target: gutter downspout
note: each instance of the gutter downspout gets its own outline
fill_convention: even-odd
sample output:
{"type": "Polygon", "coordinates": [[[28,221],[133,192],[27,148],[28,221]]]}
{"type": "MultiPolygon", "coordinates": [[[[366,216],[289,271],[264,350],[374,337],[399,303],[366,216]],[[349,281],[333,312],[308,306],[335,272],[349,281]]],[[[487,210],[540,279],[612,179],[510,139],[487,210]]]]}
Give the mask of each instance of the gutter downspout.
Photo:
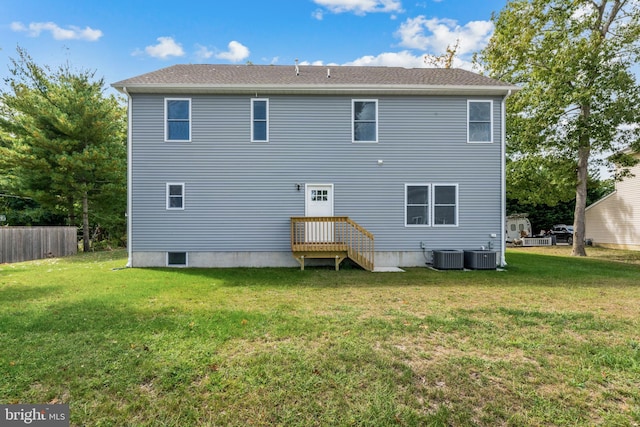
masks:
{"type": "Polygon", "coordinates": [[[128,268],[133,267],[132,262],[132,228],[131,224],[132,218],[132,129],[132,99],[126,87],[122,86],[122,92],[126,94],[127,98],[127,210],[126,214],[127,220],[127,247],[128,259],[126,267],[128,268]]]}
{"type": "Polygon", "coordinates": [[[506,241],[505,237],[506,223],[506,102],[513,92],[510,88],[502,100],[501,113],[502,117],[501,130],[502,135],[501,140],[501,149],[502,153],[501,160],[501,184],[502,188],[501,195],[501,210],[502,214],[501,219],[501,231],[500,235],[501,241],[501,250],[500,263],[501,267],[507,266],[506,259],[506,241]]]}

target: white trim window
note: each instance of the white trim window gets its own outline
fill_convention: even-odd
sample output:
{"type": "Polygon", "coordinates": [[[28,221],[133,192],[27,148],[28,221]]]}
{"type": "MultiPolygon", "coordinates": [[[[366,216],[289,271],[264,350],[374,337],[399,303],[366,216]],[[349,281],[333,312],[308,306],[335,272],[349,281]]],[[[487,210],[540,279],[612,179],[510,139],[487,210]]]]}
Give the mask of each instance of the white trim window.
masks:
{"type": "Polygon", "coordinates": [[[413,227],[417,226],[422,227],[430,225],[430,198],[431,188],[430,184],[405,184],[405,225],[408,227],[413,227]]]}
{"type": "Polygon", "coordinates": [[[405,227],[454,227],[458,226],[458,184],[438,184],[419,183],[415,184],[405,184],[405,227]]]}
{"type": "Polygon", "coordinates": [[[369,142],[374,143],[378,142],[378,99],[352,99],[352,142],[369,142]]]}
{"type": "Polygon", "coordinates": [[[191,142],[191,98],[165,98],[165,142],[191,142]]]}
{"type": "Polygon", "coordinates": [[[468,109],[467,120],[468,137],[467,142],[470,143],[493,143],[493,100],[467,100],[468,109]]]}
{"type": "Polygon", "coordinates": [[[185,185],[184,183],[166,183],[166,210],[185,210],[185,199],[184,195],[185,185]]]}
{"type": "Polygon", "coordinates": [[[433,198],[433,227],[458,226],[458,184],[433,184],[432,188],[433,198]]]}
{"type": "Polygon", "coordinates": [[[166,263],[167,267],[188,267],[188,252],[167,252],[166,263]]]}
{"type": "Polygon", "coordinates": [[[269,142],[269,99],[255,98],[251,100],[251,142],[269,142]]]}

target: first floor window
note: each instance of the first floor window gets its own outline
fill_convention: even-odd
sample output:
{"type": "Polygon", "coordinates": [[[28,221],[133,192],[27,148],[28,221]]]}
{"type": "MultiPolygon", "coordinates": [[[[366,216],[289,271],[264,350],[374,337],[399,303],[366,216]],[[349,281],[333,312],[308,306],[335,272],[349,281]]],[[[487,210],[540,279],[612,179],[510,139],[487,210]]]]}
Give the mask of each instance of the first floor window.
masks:
{"type": "Polygon", "coordinates": [[[405,184],[405,226],[409,227],[418,226],[458,226],[458,188],[457,184],[428,184],[405,184]]]}
{"type": "Polygon", "coordinates": [[[406,226],[428,226],[430,223],[430,212],[429,208],[430,192],[430,185],[426,184],[409,185],[408,183],[405,190],[406,204],[406,226]]]}
{"type": "Polygon", "coordinates": [[[252,116],[252,127],[251,142],[268,142],[268,99],[252,99],[252,108],[251,112],[252,116]]]}
{"type": "Polygon", "coordinates": [[[191,139],[191,99],[177,99],[167,98],[165,101],[165,116],[166,120],[165,129],[165,141],[178,141],[189,142],[191,139]]]}
{"type": "Polygon", "coordinates": [[[168,183],[166,193],[166,209],[171,210],[180,210],[184,209],[184,183],[168,183]]]}
{"type": "Polygon", "coordinates": [[[457,185],[449,185],[433,184],[434,214],[434,226],[442,225],[457,226],[457,185]]]}

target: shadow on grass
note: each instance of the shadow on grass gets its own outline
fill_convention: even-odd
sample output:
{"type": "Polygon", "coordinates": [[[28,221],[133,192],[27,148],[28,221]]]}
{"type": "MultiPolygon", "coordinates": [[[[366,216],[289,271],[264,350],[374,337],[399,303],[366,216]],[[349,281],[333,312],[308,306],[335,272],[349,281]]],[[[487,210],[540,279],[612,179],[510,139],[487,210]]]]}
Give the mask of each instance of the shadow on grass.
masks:
{"type": "Polygon", "coordinates": [[[640,272],[640,265],[614,262],[592,258],[582,258],[526,253],[509,252],[507,256],[507,266],[504,271],[490,270],[464,271],[436,271],[426,268],[407,268],[405,273],[373,273],[358,269],[347,269],[336,271],[330,268],[309,267],[303,271],[297,268],[193,268],[183,269],[161,268],[149,268],[143,270],[152,274],[172,276],[176,281],[192,282],[195,277],[227,287],[259,287],[282,288],[308,287],[315,288],[355,288],[419,286],[472,286],[476,285],[509,287],[528,286],[561,287],[592,287],[623,286],[640,287],[640,283],[637,279],[640,272]]]}
{"type": "Polygon", "coordinates": [[[121,304],[113,304],[100,300],[86,300],[74,303],[60,303],[38,308],[26,304],[7,310],[0,317],[0,330],[8,334],[35,333],[52,333],[70,335],[78,333],[83,334],[101,333],[107,335],[133,332],[142,334],[153,333],[191,335],[203,332],[208,334],[212,331],[220,332],[209,335],[211,339],[225,339],[242,336],[247,330],[245,323],[259,324],[266,322],[266,315],[242,310],[215,310],[191,312],[166,306],[144,309],[121,304]]]}
{"type": "Polygon", "coordinates": [[[63,289],[63,285],[57,286],[51,285],[35,287],[31,286],[10,284],[4,285],[0,283],[0,304],[11,302],[19,302],[24,305],[31,301],[50,298],[50,297],[63,289]]]}

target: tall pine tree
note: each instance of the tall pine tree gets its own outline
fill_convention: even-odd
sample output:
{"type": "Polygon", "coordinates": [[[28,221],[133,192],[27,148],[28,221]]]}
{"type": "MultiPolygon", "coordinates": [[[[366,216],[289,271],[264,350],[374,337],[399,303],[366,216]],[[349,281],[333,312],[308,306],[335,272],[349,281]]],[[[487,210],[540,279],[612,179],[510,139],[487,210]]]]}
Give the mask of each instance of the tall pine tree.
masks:
{"type": "Polygon", "coordinates": [[[50,211],[66,214],[70,225],[82,225],[84,251],[90,250],[90,224],[97,225],[96,217],[113,227],[123,229],[126,198],[126,111],[114,96],[105,96],[103,79],[94,79],[95,72],[83,71],[73,72],[68,64],[55,70],[37,65],[24,49],[18,48],[18,58],[12,60],[11,75],[4,80],[8,88],[0,93],[0,164],[0,172],[4,177],[4,183],[13,194],[31,198],[50,211]],[[78,222],[78,212],[82,220],[78,222]]]}

